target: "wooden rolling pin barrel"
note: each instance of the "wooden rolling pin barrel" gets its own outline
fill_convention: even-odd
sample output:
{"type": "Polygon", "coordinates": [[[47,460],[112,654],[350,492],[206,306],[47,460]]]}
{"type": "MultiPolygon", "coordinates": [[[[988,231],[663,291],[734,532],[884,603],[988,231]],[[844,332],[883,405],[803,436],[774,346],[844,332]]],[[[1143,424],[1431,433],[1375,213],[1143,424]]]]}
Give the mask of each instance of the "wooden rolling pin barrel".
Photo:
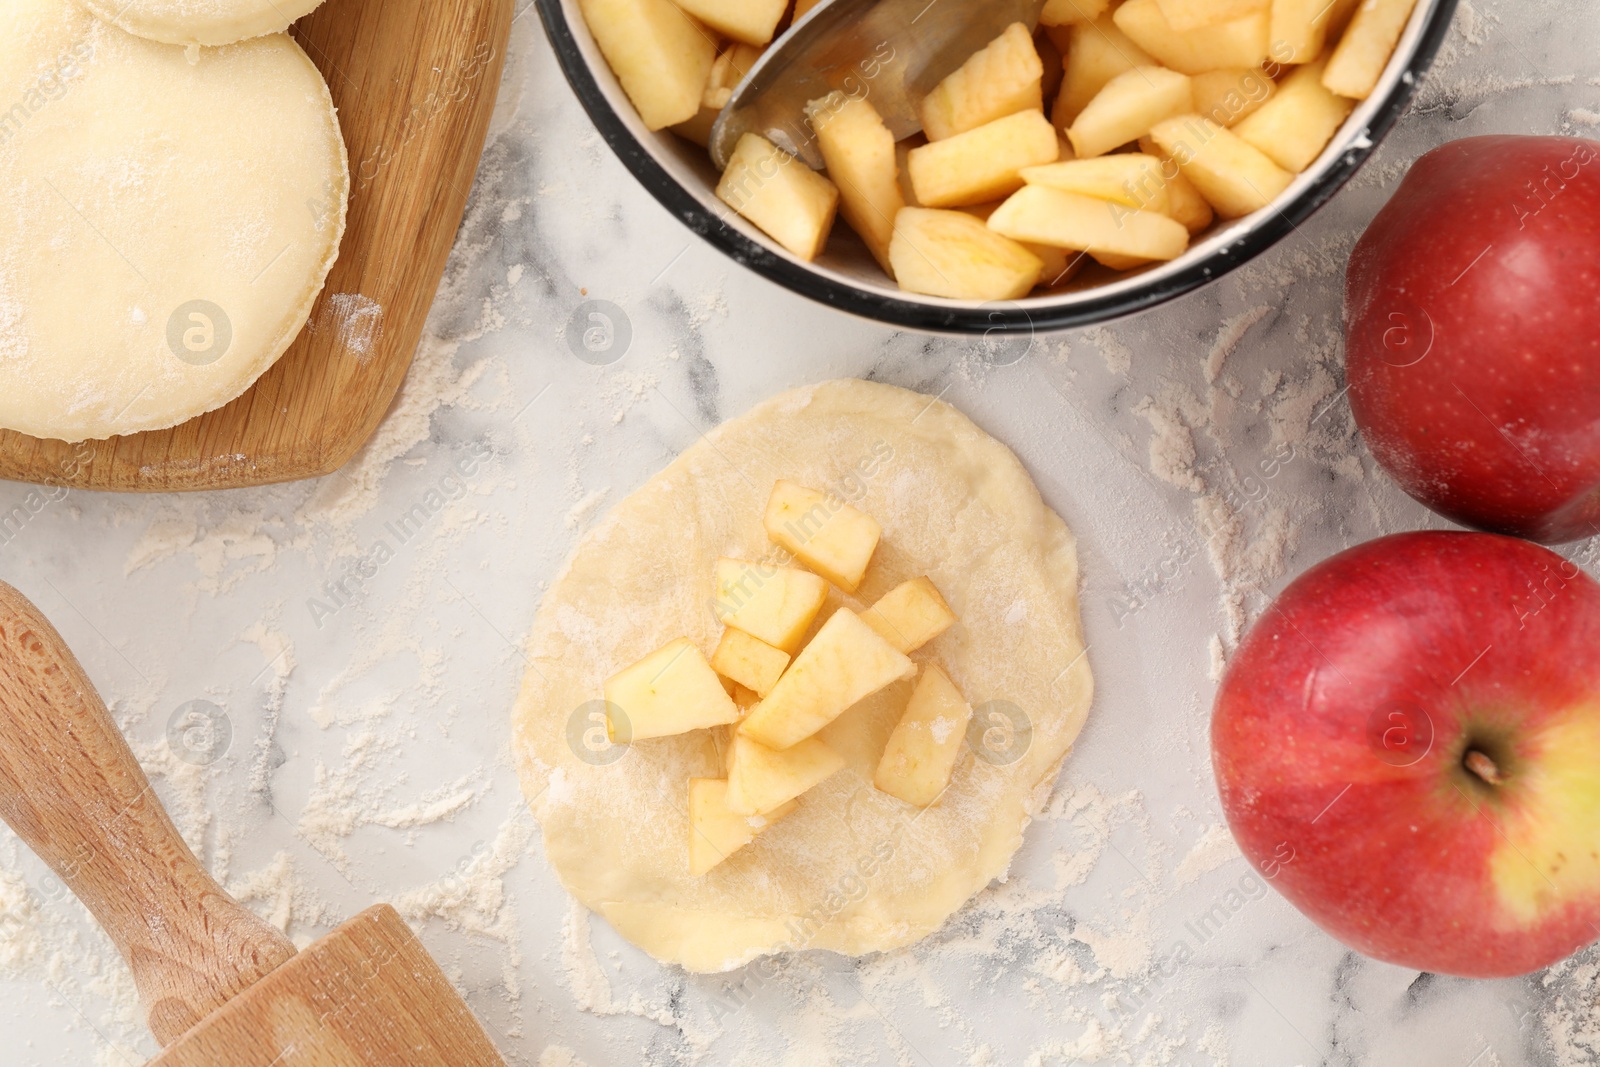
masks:
{"type": "Polygon", "coordinates": [[[230,898],[200,864],[173,826],[89,679],[52,625],[17,591],[0,582],[0,815],[75,893],[107,931],[132,970],[152,1031],[164,1048],[149,1067],[506,1067],[503,1060],[458,993],[397,913],[387,905],[371,908],[299,954],[283,934],[230,898]]]}

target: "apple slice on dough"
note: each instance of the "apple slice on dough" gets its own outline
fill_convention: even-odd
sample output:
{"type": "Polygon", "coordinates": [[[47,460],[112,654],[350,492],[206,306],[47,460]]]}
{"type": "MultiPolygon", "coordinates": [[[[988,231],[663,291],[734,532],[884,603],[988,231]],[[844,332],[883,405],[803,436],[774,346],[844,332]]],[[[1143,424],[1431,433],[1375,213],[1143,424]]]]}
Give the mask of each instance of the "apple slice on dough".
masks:
{"type": "Polygon", "coordinates": [[[845,759],[816,737],[805,739],[784,750],[774,750],[746,736],[735,735],[731,757],[726,802],[729,811],[746,814],[770,812],[795,799],[844,768],[845,759]]]}
{"type": "MultiPolygon", "coordinates": [[[[791,660],[787,653],[740,630],[729,627],[724,632],[710,660],[711,666],[723,677],[763,697],[770,692],[791,660]]],[[[737,704],[737,693],[729,693],[734,696],[737,704]]]]}
{"type": "Polygon", "coordinates": [[[688,792],[690,874],[701,877],[753,841],[758,835],[799,806],[793,802],[765,814],[741,814],[730,811],[726,804],[728,782],[720,779],[690,778],[688,792]]]}
{"type": "Polygon", "coordinates": [[[714,610],[721,623],[745,632],[769,645],[791,654],[795,651],[827,598],[827,582],[817,575],[796,569],[726,558],[717,560],[714,572],[714,610]]]}
{"type": "Polygon", "coordinates": [[[915,663],[893,647],[848,608],[841,608],[824,624],[812,641],[802,650],[770,694],[747,715],[739,732],[771,748],[785,749],[813,735],[859,701],[897,681],[912,677],[916,671],[915,663]]]}
{"type": "Polygon", "coordinates": [[[906,581],[886,594],[862,614],[862,620],[902,654],[909,654],[945,632],[958,620],[932,581],[925,576],[906,581]]]}
{"type": "Polygon", "coordinates": [[[842,500],[786,480],[779,480],[775,485],[765,510],[764,525],[768,536],[802,562],[847,592],[854,592],[862,579],[881,536],[881,529],[875,520],[842,500]]]}
{"type": "Polygon", "coordinates": [[[720,678],[703,655],[688,638],[679,638],[608,679],[603,686],[606,704],[617,707],[625,718],[625,726],[608,718],[608,731],[613,741],[628,742],[687,733],[692,730],[735,722],[740,718],[740,710],[724,688],[720,678]]]}
{"type": "Polygon", "coordinates": [[[937,665],[928,664],[914,689],[902,718],[891,735],[874,777],[876,788],[918,807],[927,807],[936,801],[950,783],[972,713],[971,707],[951,680],[937,665]]]}

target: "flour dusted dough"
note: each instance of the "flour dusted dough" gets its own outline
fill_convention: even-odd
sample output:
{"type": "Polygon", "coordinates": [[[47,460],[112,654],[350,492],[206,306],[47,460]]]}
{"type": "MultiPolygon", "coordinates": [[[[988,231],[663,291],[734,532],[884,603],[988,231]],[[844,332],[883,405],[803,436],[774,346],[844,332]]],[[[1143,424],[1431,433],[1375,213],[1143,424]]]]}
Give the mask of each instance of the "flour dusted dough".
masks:
{"type": "Polygon", "coordinates": [[[0,427],[72,441],[168,427],[235,399],[277,360],[302,328],[335,258],[344,227],[348,182],[346,155],[327,85],[297,44],[283,34],[187,56],[183,48],[142,40],[95,18],[68,0],[7,0],[0,8],[0,427]]]}
{"type": "Polygon", "coordinates": [[[1087,713],[1092,689],[1079,620],[1075,544],[1012,453],[947,404],[898,388],[847,379],[785,393],[715,430],[615,508],[585,539],[538,612],[529,641],[529,667],[514,718],[519,769],[553,867],[572,894],[653,956],[697,972],[721,971],[779,950],[817,947],[856,955],[907,945],[937,930],[962,904],[1006,870],[1087,713]],[[911,689],[907,681],[862,702],[821,734],[850,761],[847,769],[803,797],[798,810],[701,879],[687,874],[687,778],[723,776],[708,732],[637,743],[607,766],[579,759],[568,735],[591,725],[573,712],[600,697],[604,678],[681,634],[710,650],[720,632],[711,610],[713,564],[719,555],[775,558],[762,529],[763,505],[776,478],[839,490],[883,525],[883,539],[857,599],[833,591],[820,620],[844,604],[868,603],[907,578],[929,574],[961,621],[912,658],[939,661],[975,706],[1003,700],[1027,712],[1034,734],[1024,756],[1002,767],[965,752],[941,804],[921,812],[871,787],[873,770],[911,689]]]}
{"type": "Polygon", "coordinates": [[[291,23],[318,7],[323,0],[80,0],[95,14],[137,35],[168,44],[219,46],[285,30],[291,23]]]}

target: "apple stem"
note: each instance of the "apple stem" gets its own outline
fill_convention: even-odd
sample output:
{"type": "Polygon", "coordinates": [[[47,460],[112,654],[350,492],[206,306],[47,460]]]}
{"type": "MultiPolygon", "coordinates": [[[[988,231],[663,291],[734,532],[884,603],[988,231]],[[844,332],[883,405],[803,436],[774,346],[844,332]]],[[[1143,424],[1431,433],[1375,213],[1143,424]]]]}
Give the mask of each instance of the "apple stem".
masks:
{"type": "Polygon", "coordinates": [[[1489,756],[1478,750],[1474,749],[1467,752],[1464,758],[1464,764],[1466,768],[1490,785],[1498,785],[1502,783],[1503,779],[1496,764],[1489,756]]]}

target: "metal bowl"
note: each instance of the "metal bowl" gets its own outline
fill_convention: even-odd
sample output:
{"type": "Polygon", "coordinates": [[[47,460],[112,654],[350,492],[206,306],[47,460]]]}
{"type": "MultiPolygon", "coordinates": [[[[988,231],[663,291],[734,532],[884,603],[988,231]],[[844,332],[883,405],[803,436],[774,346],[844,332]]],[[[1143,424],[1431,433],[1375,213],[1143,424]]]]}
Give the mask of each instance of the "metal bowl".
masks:
{"type": "Polygon", "coordinates": [[[1449,28],[1458,0],[1420,0],[1385,74],[1371,97],[1361,102],[1321,156],[1273,204],[1249,216],[1214,226],[1177,260],[1121,275],[1090,265],[1073,289],[1001,302],[958,301],[903,292],[892,285],[848,227],[838,226],[823,257],[809,263],[796,258],[726,207],[713,193],[718,177],[705,150],[666,131],[648,132],[597,48],[575,0],[536,0],[538,10],[568,81],[603,137],[628,169],[670,212],[734,261],[803,296],[856,315],[897,326],[942,333],[990,334],[996,331],[1078,328],[1117,319],[1164,303],[1219,278],[1270,248],[1327,203],[1364,163],[1409,104],[1421,78],[1433,62],[1449,28]]]}

